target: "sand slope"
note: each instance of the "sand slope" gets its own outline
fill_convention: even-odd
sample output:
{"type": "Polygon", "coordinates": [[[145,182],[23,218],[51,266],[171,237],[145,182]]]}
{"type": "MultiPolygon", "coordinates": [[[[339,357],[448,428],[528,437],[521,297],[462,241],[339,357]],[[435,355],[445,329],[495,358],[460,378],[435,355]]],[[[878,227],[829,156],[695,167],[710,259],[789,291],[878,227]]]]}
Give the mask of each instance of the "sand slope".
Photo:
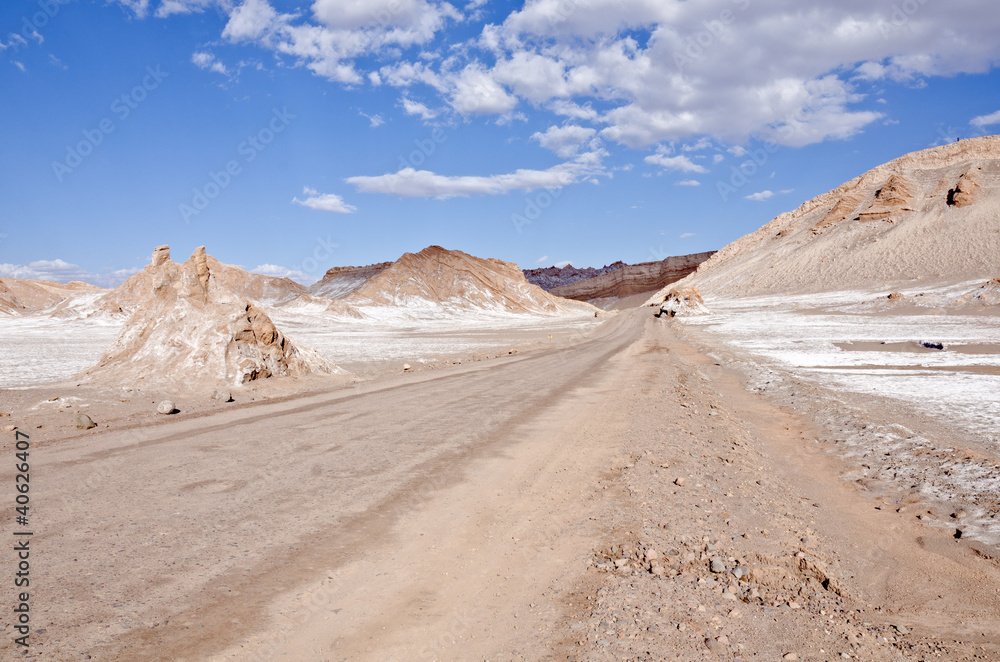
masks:
{"type": "Polygon", "coordinates": [[[755,232],[724,247],[680,284],[699,287],[706,295],[742,296],[790,292],[813,292],[862,287],[987,280],[1000,276],[1000,135],[967,140],[912,153],[878,167],[778,217],[755,232]]]}

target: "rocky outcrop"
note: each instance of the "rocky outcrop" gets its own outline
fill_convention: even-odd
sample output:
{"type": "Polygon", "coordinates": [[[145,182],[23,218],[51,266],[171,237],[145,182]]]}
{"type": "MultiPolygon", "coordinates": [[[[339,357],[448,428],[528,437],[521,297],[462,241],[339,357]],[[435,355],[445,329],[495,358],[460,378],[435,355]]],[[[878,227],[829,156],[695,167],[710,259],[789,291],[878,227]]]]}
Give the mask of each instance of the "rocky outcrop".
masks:
{"type": "Polygon", "coordinates": [[[700,292],[696,287],[677,287],[669,290],[660,305],[659,310],[655,316],[659,317],[663,316],[672,317],[703,314],[708,312],[700,292]]]}
{"type": "Polygon", "coordinates": [[[147,288],[137,303],[135,311],[125,323],[118,337],[96,365],[83,373],[82,379],[113,384],[170,383],[187,388],[211,388],[223,384],[235,386],[270,377],[340,372],[311,349],[296,344],[282,334],[260,306],[230,290],[212,270],[213,261],[200,246],[184,264],[173,263],[162,246],[154,252],[152,262],[143,273],[147,288]]]}
{"type": "Polygon", "coordinates": [[[550,292],[560,297],[583,301],[593,301],[599,299],[620,298],[636,294],[656,291],[683,278],[696,270],[699,265],[712,256],[713,252],[706,252],[681,256],[669,257],[661,261],[627,265],[608,273],[575,282],[571,284],[554,288],[550,292]]]}
{"type": "Polygon", "coordinates": [[[906,206],[912,203],[913,195],[910,191],[912,187],[903,176],[893,173],[882,187],[875,191],[873,203],[866,210],[860,213],[858,219],[862,221],[872,221],[889,219],[901,211],[914,211],[906,206]]]}
{"type": "Polygon", "coordinates": [[[947,205],[957,207],[964,207],[972,204],[976,198],[976,191],[978,187],[974,177],[973,171],[968,171],[960,177],[955,187],[948,191],[947,205]]]}

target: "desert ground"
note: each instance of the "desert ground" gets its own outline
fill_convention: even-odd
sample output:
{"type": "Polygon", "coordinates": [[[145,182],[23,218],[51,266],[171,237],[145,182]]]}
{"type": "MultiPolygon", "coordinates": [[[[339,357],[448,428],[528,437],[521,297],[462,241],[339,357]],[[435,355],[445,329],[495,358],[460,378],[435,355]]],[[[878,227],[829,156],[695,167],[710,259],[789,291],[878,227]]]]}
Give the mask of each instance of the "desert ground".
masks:
{"type": "MultiPolygon", "coordinates": [[[[474,357],[405,373],[388,370],[303,392],[264,394],[252,401],[190,407],[178,397],[179,414],[164,419],[120,417],[81,433],[68,424],[76,408],[103,422],[114,403],[71,401],[51,385],[9,390],[29,413],[9,418],[33,436],[36,482],[33,486],[39,582],[36,620],[44,625],[28,659],[185,660],[544,660],[772,659],[861,660],[997,659],[1000,582],[992,520],[996,496],[969,469],[996,463],[995,447],[966,445],[947,415],[899,395],[847,398],[841,382],[768,356],[725,328],[727,312],[684,320],[656,319],[649,307],[623,311],[549,347],[529,328],[520,352],[474,357]],[[901,425],[921,430],[920,458],[883,456],[901,425]]],[[[494,346],[509,347],[515,330],[491,335],[494,346]]]]}
{"type": "MultiPolygon", "coordinates": [[[[2,659],[233,661],[465,661],[852,660],[905,662],[1000,659],[1000,261],[1000,137],[986,137],[906,155],[824,194],[714,253],[570,273],[554,266],[531,274],[578,299],[563,298],[529,281],[515,264],[432,246],[387,263],[331,269],[312,287],[218,263],[201,246],[183,263],[159,245],[146,268],[111,291],[76,283],[0,279],[0,454],[14,459],[16,436],[31,437],[31,648],[17,647],[11,619],[3,619],[2,659]]],[[[0,464],[0,481],[15,484],[14,460],[0,464]]]]}

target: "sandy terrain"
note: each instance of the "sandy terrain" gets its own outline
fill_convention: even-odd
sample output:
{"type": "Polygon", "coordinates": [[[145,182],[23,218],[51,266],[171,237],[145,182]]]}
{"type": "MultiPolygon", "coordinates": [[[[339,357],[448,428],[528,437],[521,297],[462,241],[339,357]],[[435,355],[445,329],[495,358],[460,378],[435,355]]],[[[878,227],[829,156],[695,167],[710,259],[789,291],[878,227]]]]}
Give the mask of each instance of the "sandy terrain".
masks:
{"type": "MultiPolygon", "coordinates": [[[[1000,574],[978,505],[941,501],[903,472],[864,479],[874,460],[847,441],[882,429],[882,419],[917,430],[930,442],[945,440],[950,421],[900,398],[827,400],[830,385],[747,344],[744,337],[718,329],[726,324],[724,311],[710,326],[653,317],[649,308],[620,313],[557,345],[402,374],[397,370],[339,383],[298,380],[290,391],[225,405],[205,403],[172,417],[126,419],[85,432],[49,423],[68,413],[35,413],[21,425],[35,443],[32,493],[38,577],[32,659],[173,660],[572,660],[750,659],[985,660],[1000,657],[1000,574]]],[[[951,446],[952,473],[996,458],[980,447],[951,446]]],[[[52,391],[52,386],[0,392],[0,411],[52,391]]],[[[81,400],[59,406],[116,407],[86,390],[81,400]]],[[[14,656],[6,621],[1,655],[14,656]]],[[[896,468],[922,466],[912,457],[899,457],[896,468]]],[[[0,480],[14,480],[6,465],[0,480]]]]}

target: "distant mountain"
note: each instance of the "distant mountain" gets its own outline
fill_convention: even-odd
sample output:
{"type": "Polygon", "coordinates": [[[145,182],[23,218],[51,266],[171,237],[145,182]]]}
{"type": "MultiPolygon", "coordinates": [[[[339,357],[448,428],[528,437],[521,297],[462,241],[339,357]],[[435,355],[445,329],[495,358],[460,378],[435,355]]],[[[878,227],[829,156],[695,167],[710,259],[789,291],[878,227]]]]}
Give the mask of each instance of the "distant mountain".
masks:
{"type": "Polygon", "coordinates": [[[624,262],[618,261],[612,264],[599,268],[590,267],[579,269],[571,265],[564,267],[549,267],[523,270],[525,277],[529,282],[549,291],[554,288],[572,284],[578,281],[592,278],[613,272],[627,266],[624,262]]]}
{"type": "Polygon", "coordinates": [[[592,306],[559,298],[528,282],[515,264],[495,259],[482,259],[454,250],[447,250],[439,246],[431,246],[417,253],[406,253],[394,262],[360,267],[344,267],[332,269],[303,296],[287,305],[314,305],[322,299],[330,300],[330,310],[355,317],[375,309],[392,308],[402,315],[427,316],[472,313],[519,313],[553,315],[578,315],[596,312],[592,306]]]}
{"type": "Polygon", "coordinates": [[[602,268],[577,269],[571,266],[560,269],[556,267],[524,270],[527,279],[549,290],[551,294],[566,298],[595,303],[620,299],[634,295],[656,291],[690,274],[703,262],[712,256],[712,252],[701,253],[671,257],[658,261],[629,265],[620,261],[602,268]]]}

